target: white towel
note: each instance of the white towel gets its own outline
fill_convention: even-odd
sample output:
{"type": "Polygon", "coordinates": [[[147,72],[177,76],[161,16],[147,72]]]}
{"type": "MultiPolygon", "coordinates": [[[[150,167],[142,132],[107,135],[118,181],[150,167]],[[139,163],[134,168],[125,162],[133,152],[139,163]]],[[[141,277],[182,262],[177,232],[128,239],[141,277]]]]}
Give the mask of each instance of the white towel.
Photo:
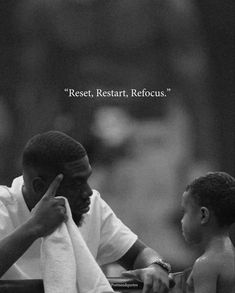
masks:
{"type": "Polygon", "coordinates": [[[62,224],[57,230],[47,237],[43,238],[41,249],[41,263],[44,286],[45,293],[95,293],[114,292],[105,276],[89,250],[78,228],[72,218],[71,211],[67,199],[65,199],[66,205],[66,209],[68,218],[67,222],[62,224]]]}

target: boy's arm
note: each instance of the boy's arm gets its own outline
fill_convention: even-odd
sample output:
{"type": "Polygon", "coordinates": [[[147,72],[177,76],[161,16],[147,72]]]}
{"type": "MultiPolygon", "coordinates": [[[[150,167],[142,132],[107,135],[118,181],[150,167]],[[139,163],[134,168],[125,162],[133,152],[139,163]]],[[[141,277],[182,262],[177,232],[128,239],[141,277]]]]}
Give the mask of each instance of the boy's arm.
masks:
{"type": "Polygon", "coordinates": [[[194,293],[215,293],[216,291],[216,287],[218,276],[218,264],[215,260],[211,260],[206,257],[202,257],[196,261],[194,265],[192,274],[194,287],[194,293]]]}

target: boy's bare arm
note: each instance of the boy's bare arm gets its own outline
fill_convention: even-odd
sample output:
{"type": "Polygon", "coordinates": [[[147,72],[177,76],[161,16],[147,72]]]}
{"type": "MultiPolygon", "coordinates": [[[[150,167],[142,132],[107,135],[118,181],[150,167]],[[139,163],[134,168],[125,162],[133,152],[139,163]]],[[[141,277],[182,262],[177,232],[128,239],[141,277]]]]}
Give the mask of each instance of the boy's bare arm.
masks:
{"type": "Polygon", "coordinates": [[[218,276],[218,270],[219,270],[217,261],[209,258],[205,256],[202,256],[196,261],[194,265],[192,274],[194,287],[194,293],[213,293],[217,292],[216,289],[217,282],[218,276]]]}

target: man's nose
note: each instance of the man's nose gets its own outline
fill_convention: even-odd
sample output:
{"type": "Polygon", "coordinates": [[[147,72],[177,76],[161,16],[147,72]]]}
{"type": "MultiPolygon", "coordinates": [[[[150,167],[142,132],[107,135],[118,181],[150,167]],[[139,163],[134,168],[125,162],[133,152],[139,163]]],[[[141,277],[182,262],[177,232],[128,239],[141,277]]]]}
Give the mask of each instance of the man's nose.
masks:
{"type": "Polygon", "coordinates": [[[88,199],[92,194],[93,193],[91,188],[90,187],[88,183],[87,182],[86,187],[85,185],[82,193],[82,198],[84,199],[88,199]]]}

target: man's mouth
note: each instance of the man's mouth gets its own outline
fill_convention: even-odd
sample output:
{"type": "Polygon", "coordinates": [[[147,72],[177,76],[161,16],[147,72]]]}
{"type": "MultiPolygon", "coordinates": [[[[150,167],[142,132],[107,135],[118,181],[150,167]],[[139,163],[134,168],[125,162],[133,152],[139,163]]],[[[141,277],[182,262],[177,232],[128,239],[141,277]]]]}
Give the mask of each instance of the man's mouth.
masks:
{"type": "Polygon", "coordinates": [[[87,213],[89,211],[90,207],[89,205],[81,209],[82,214],[87,213]]]}
{"type": "Polygon", "coordinates": [[[89,211],[90,207],[90,200],[86,200],[84,204],[79,207],[79,211],[81,211],[83,213],[87,213],[89,211]]]}

